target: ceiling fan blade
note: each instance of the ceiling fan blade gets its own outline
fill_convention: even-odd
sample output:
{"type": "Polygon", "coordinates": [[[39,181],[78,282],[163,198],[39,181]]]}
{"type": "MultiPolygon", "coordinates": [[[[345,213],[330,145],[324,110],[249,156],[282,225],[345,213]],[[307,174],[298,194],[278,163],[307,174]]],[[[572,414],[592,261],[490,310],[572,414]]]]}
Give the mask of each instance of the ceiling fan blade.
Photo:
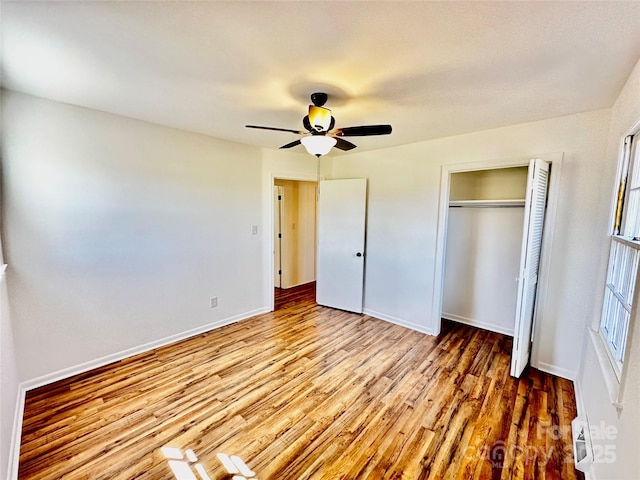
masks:
{"type": "Polygon", "coordinates": [[[346,151],[356,148],[356,145],[350,142],[338,137],[333,137],[336,138],[337,143],[336,143],[335,147],[341,150],[346,151]]]}
{"type": "Polygon", "coordinates": [[[393,131],[391,125],[368,125],[366,126],[360,126],[346,127],[337,129],[331,134],[338,136],[363,136],[384,135],[389,134],[393,131]]]}
{"type": "Polygon", "coordinates": [[[297,130],[281,128],[251,125],[246,125],[247,128],[251,128],[268,130],[279,131],[289,132],[298,134],[302,135],[307,133],[302,131],[297,130]]]}
{"type": "Polygon", "coordinates": [[[301,144],[301,140],[297,140],[282,146],[278,148],[281,148],[279,149],[291,148],[301,144]]]}

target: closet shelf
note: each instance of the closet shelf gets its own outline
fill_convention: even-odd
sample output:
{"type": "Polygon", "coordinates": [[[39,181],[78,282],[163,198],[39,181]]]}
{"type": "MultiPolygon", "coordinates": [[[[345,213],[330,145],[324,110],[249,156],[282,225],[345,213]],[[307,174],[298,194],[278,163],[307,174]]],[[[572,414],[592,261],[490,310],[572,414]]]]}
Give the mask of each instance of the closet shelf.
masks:
{"type": "Polygon", "coordinates": [[[494,208],[517,207],[524,207],[525,203],[525,199],[504,199],[500,200],[453,200],[449,201],[449,207],[481,208],[494,208]]]}

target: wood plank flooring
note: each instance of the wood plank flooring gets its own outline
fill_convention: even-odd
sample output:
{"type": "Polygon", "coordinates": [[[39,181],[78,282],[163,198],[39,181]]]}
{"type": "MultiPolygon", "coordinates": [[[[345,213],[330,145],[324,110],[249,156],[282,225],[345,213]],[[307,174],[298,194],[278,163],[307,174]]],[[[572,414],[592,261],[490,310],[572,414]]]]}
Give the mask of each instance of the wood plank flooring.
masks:
{"type": "Polygon", "coordinates": [[[164,347],[28,392],[25,408],[19,475],[20,479],[176,479],[172,468],[184,470],[180,480],[232,479],[216,453],[240,456],[258,479],[568,479],[583,478],[573,468],[570,423],[576,412],[572,383],[531,369],[518,381],[509,376],[511,338],[447,321],[440,337],[432,337],[372,318],[315,306],[313,284],[281,292],[275,303],[280,309],[164,347]],[[197,457],[169,460],[160,448],[174,447],[197,457]]]}

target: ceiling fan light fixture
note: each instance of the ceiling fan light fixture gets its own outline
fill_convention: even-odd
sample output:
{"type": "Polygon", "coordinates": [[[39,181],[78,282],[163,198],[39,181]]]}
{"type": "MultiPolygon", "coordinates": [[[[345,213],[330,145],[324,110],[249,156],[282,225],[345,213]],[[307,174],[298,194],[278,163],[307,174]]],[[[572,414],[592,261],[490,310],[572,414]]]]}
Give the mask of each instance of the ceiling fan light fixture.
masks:
{"type": "Polygon", "coordinates": [[[330,128],[331,124],[331,110],[321,107],[313,105],[309,105],[309,114],[308,116],[310,125],[317,131],[320,132],[326,131],[330,128]]]}
{"type": "Polygon", "coordinates": [[[306,149],[308,153],[318,157],[327,154],[331,149],[337,142],[336,138],[328,136],[322,135],[312,135],[303,137],[300,140],[306,149]]]}

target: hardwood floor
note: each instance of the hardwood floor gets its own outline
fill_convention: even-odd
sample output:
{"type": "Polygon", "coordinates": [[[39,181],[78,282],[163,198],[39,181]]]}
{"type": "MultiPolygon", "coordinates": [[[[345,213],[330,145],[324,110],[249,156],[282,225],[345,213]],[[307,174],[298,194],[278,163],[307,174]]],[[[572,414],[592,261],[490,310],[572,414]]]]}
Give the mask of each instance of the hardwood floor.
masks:
{"type": "Polygon", "coordinates": [[[276,303],[280,309],[164,347],[28,392],[25,408],[19,475],[20,479],[176,479],[171,467],[184,470],[179,479],[232,479],[216,453],[239,456],[259,479],[433,479],[456,478],[479,479],[564,479],[583,478],[573,468],[570,423],[576,413],[572,383],[531,369],[518,381],[509,376],[511,338],[447,321],[440,337],[432,337],[375,319],[317,306],[313,300],[313,284],[282,292],[276,303]],[[162,447],[176,447],[179,451],[164,454],[162,447]],[[188,454],[188,459],[166,459],[188,454]],[[207,473],[198,477],[196,467],[207,473]]]}

